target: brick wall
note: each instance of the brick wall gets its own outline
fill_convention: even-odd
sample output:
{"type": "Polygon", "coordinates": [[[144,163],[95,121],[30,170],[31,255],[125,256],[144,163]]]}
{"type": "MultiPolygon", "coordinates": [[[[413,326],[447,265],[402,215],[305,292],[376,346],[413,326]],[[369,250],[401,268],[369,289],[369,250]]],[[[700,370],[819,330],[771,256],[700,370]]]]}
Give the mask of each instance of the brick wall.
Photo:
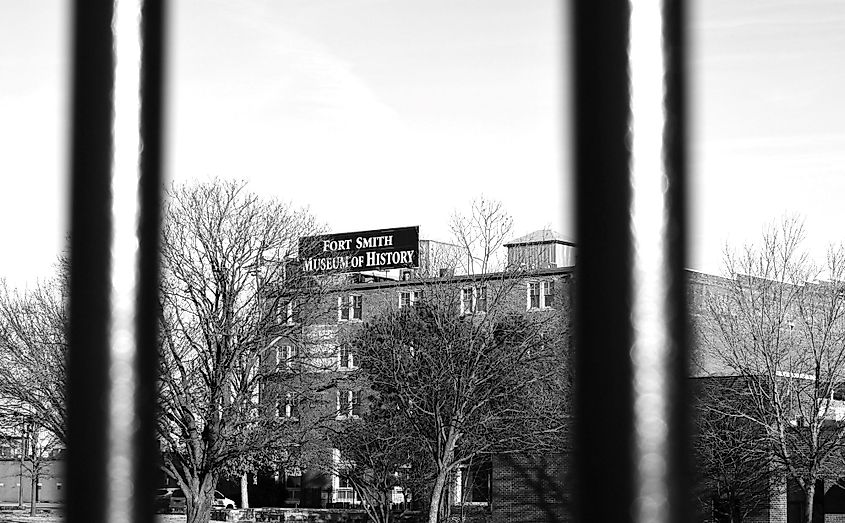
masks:
{"type": "Polygon", "coordinates": [[[769,518],[768,523],[787,523],[788,496],[785,477],[774,474],[770,478],[769,486],[770,490],[769,518]]]}
{"type": "MultiPolygon", "coordinates": [[[[300,390],[306,404],[300,406],[300,417],[308,418],[303,409],[311,409],[314,416],[321,416],[336,408],[336,390],[363,389],[361,382],[348,382],[346,373],[337,367],[340,360],[337,350],[339,343],[385,310],[399,308],[401,292],[423,291],[423,299],[454,307],[457,314],[461,307],[461,288],[487,286],[488,307],[523,314],[538,321],[560,318],[560,336],[549,336],[548,343],[553,344],[561,356],[560,369],[571,371],[571,333],[568,327],[572,292],[572,269],[548,269],[517,276],[489,275],[479,278],[460,276],[438,280],[417,280],[356,283],[339,286],[335,291],[304,305],[291,323],[287,321],[286,301],[282,298],[273,303],[280,314],[273,337],[277,346],[300,345],[300,356],[313,359],[307,365],[310,372],[303,373],[289,372],[288,377],[280,376],[278,381],[268,380],[263,396],[267,398],[284,398],[289,391],[286,387],[300,390]],[[549,308],[543,300],[542,307],[529,310],[529,282],[554,282],[554,299],[549,308]],[[361,296],[361,319],[342,319],[338,313],[338,297],[345,305],[350,296],[361,296]]],[[[276,357],[274,350],[267,350],[263,365],[274,365],[276,357]]],[[[539,500],[542,507],[559,502],[544,499],[539,500]]],[[[510,483],[514,483],[519,477],[511,475],[510,483]]],[[[303,499],[303,506],[315,505],[303,499]]],[[[366,413],[366,394],[362,410],[366,413]]],[[[282,374],[286,372],[282,363],[282,374]]]]}
{"type": "Polygon", "coordinates": [[[496,455],[493,460],[492,522],[499,523],[567,522],[574,521],[571,511],[572,489],[569,474],[571,467],[567,466],[568,458],[566,454],[561,453],[538,457],[531,457],[520,455],[496,455]]]}
{"type": "Polygon", "coordinates": [[[452,506],[448,520],[448,523],[491,523],[492,519],[489,506],[488,507],[476,506],[452,506]]]}

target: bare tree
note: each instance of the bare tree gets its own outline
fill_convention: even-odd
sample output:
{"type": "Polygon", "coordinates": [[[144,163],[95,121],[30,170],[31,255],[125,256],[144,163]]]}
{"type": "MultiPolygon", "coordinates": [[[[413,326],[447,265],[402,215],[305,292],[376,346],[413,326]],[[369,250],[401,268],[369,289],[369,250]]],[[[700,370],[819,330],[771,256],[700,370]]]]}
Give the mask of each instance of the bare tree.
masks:
{"type": "Polygon", "coordinates": [[[66,365],[67,345],[66,330],[68,323],[65,305],[66,288],[60,276],[38,284],[34,289],[19,292],[10,290],[4,282],[0,282],[0,396],[7,402],[1,408],[14,410],[16,414],[26,415],[36,419],[43,428],[50,431],[62,444],[66,443],[66,365]]]}
{"type": "Polygon", "coordinates": [[[415,306],[389,310],[366,324],[353,340],[362,374],[372,389],[402,417],[407,428],[405,434],[412,446],[425,452],[433,483],[428,505],[429,523],[436,523],[441,517],[443,496],[452,473],[462,466],[494,453],[526,453],[547,451],[562,434],[565,424],[563,403],[565,382],[561,368],[560,346],[550,341],[562,339],[559,318],[542,315],[527,316],[508,307],[507,292],[490,292],[483,314],[458,314],[453,301],[438,302],[432,296],[415,306]]]}
{"type": "Polygon", "coordinates": [[[501,202],[481,196],[472,201],[469,214],[464,214],[456,211],[451,218],[450,227],[454,240],[461,249],[465,255],[465,261],[460,258],[459,263],[467,274],[485,274],[504,269],[504,260],[501,249],[505,241],[511,234],[513,221],[501,202]]]}
{"type": "Polygon", "coordinates": [[[425,466],[424,456],[416,440],[408,437],[410,428],[405,418],[397,413],[392,402],[386,402],[375,396],[370,396],[367,402],[368,407],[362,418],[344,421],[336,426],[330,436],[333,447],[339,450],[338,461],[332,464],[333,473],[350,484],[356,492],[371,520],[377,523],[388,523],[394,520],[393,501],[394,488],[399,486],[406,500],[414,493],[421,493],[420,485],[432,479],[425,466]]]}
{"type": "Polygon", "coordinates": [[[2,430],[0,437],[18,445],[20,454],[19,499],[19,507],[23,508],[23,493],[24,477],[28,477],[30,489],[30,515],[35,516],[38,497],[38,485],[40,480],[51,475],[50,467],[57,452],[65,448],[64,443],[50,430],[44,428],[37,417],[27,414],[22,409],[4,410],[0,414],[0,426],[2,430]]]}
{"type": "Polygon", "coordinates": [[[247,190],[244,183],[218,180],[208,184],[191,184],[172,188],[165,210],[162,241],[160,413],[159,436],[163,446],[163,469],[185,491],[188,523],[208,522],[216,484],[226,467],[252,453],[277,449],[280,456],[291,442],[290,426],[285,419],[263,415],[260,404],[262,389],[268,375],[276,372],[261,365],[273,349],[267,338],[269,332],[295,337],[298,329],[294,323],[286,321],[293,308],[305,311],[315,291],[282,262],[295,254],[300,237],[316,233],[314,220],[307,212],[274,200],[263,199],[247,190]]]}
{"type": "Polygon", "coordinates": [[[695,494],[702,514],[710,512],[736,523],[759,512],[768,505],[772,491],[772,475],[782,473],[772,465],[771,454],[767,445],[761,443],[760,426],[746,419],[725,413],[741,412],[745,410],[744,406],[735,403],[744,401],[744,395],[736,395],[735,391],[742,388],[743,377],[724,376],[714,379],[697,380],[695,410],[695,435],[693,439],[695,455],[699,477],[695,494]]]}
{"type": "Polygon", "coordinates": [[[796,483],[806,497],[805,523],[811,520],[817,480],[838,480],[844,473],[842,457],[845,429],[841,391],[845,376],[845,249],[830,248],[823,265],[816,266],[802,248],[805,235],[803,223],[795,218],[785,218],[781,223],[766,230],[759,245],[749,245],[738,253],[726,249],[725,257],[727,277],[723,288],[713,290],[707,300],[711,321],[703,323],[701,332],[707,348],[714,351],[732,374],[742,377],[732,391],[743,400],[723,405],[723,413],[756,425],[760,441],[771,454],[774,465],[796,483]]]}

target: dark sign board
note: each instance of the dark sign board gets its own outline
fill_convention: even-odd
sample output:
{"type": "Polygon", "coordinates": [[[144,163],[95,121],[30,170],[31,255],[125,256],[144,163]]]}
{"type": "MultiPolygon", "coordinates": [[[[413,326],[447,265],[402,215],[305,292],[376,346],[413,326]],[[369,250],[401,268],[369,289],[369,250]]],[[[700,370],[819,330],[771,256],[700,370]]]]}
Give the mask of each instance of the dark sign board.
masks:
{"type": "Polygon", "coordinates": [[[404,267],[417,267],[419,263],[419,226],[373,230],[305,237],[299,239],[299,257],[303,272],[310,273],[376,271],[404,267]]]}

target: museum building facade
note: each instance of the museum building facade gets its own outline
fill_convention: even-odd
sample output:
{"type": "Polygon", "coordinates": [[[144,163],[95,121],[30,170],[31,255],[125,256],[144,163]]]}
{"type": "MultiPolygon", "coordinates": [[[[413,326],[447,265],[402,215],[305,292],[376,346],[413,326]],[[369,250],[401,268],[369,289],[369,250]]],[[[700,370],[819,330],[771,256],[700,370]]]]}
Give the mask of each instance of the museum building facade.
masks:
{"type": "MultiPolygon", "coordinates": [[[[397,266],[380,270],[323,272],[314,276],[321,281],[319,297],[310,301],[267,296],[276,313],[277,332],[269,332],[263,367],[277,370],[278,380],[268,379],[260,394],[265,413],[307,426],[326,421],[340,423],[366,414],[368,391],[366,383],[359,378],[355,350],[345,340],[369,321],[388,310],[413,307],[430,300],[450,300],[457,315],[485,315],[492,306],[559,324],[561,336],[553,341],[563,369],[570,367],[571,333],[568,326],[576,245],[551,231],[538,231],[506,243],[507,259],[505,271],[474,274],[472,264],[464,264],[457,246],[421,240],[418,247],[409,248],[407,237],[400,247],[400,257],[382,253],[375,257],[351,244],[356,238],[328,237],[308,240],[313,249],[351,246],[352,254],[332,250],[330,257],[301,256],[287,272],[336,267],[396,258],[397,266]]],[[[446,495],[451,512],[486,521],[512,522],[567,519],[567,443],[561,439],[560,451],[535,454],[518,452],[492,453],[452,473],[446,495]]],[[[309,507],[353,507],[361,503],[350,482],[337,472],[343,468],[343,455],[315,433],[302,444],[324,457],[325,466],[301,467],[293,464],[256,478],[252,504],[309,507]]],[[[397,246],[388,238],[392,230],[366,231],[381,238],[373,246],[383,249],[397,246]]],[[[392,494],[395,504],[407,506],[409,501],[398,486],[392,494]]],[[[560,416],[567,416],[566,398],[561,398],[560,416]]]]}

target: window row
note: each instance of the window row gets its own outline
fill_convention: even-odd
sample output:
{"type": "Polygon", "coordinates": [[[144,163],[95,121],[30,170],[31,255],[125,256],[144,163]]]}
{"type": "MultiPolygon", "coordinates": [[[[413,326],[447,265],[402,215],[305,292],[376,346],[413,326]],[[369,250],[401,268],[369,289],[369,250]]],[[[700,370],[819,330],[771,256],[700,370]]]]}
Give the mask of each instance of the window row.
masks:
{"type": "MultiPolygon", "coordinates": [[[[362,395],[360,390],[345,389],[341,388],[335,392],[335,418],[339,420],[357,418],[361,416],[362,395]]],[[[275,415],[280,418],[295,419],[299,419],[301,411],[302,397],[296,394],[288,392],[275,401],[275,415]]]]}
{"type": "MultiPolygon", "coordinates": [[[[526,309],[529,310],[553,308],[555,296],[555,281],[533,281],[526,284],[526,309]]],[[[488,311],[488,289],[486,285],[480,286],[466,287],[461,290],[461,298],[460,302],[461,314],[484,313],[488,311]]]]}
{"type": "MultiPolygon", "coordinates": [[[[554,304],[555,290],[555,281],[531,281],[526,283],[526,310],[552,308],[554,304]]],[[[488,287],[484,285],[463,287],[460,291],[460,305],[462,314],[481,312],[487,312],[488,306],[488,287]]],[[[337,320],[340,322],[359,321],[363,320],[363,296],[359,294],[350,294],[337,297],[337,320]]],[[[405,308],[421,302],[425,293],[421,290],[398,291],[398,304],[400,308],[405,308]]],[[[283,306],[279,320],[289,325],[293,325],[299,321],[297,310],[294,301],[288,301],[283,306]]]]}
{"type": "MultiPolygon", "coordinates": [[[[299,349],[296,345],[274,346],[274,361],[276,369],[282,370],[282,369],[294,372],[302,370],[302,358],[300,358],[299,349]]],[[[321,368],[317,365],[313,365],[313,370],[353,370],[357,368],[354,348],[348,343],[341,343],[337,347],[331,367],[321,368]]]]}

